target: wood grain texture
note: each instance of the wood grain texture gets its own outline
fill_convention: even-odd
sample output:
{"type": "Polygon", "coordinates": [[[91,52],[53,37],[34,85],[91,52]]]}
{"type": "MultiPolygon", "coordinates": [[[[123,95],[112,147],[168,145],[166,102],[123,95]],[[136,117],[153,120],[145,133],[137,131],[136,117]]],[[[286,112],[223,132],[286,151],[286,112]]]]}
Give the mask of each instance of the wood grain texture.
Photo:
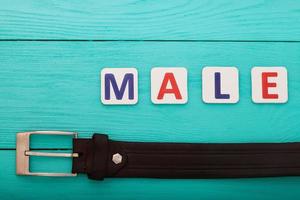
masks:
{"type": "MultiPolygon", "coordinates": [[[[300,195],[300,177],[254,179],[192,180],[128,179],[107,179],[103,181],[90,181],[85,175],[74,178],[22,177],[15,175],[15,137],[17,132],[31,130],[69,130],[79,132],[80,137],[90,137],[94,132],[107,133],[113,139],[133,141],[186,142],[289,142],[300,141],[300,80],[300,1],[288,0],[250,0],[246,1],[234,0],[219,1],[203,0],[166,0],[162,1],[124,0],[105,1],[93,0],[80,1],[76,0],[27,1],[15,0],[0,0],[0,196],[1,200],[70,199],[177,199],[244,199],[268,200],[297,199],[300,195]],[[134,106],[105,106],[100,103],[100,87],[99,72],[104,67],[137,67],[139,74],[139,103],[134,106]],[[233,105],[208,105],[201,102],[201,68],[208,66],[237,66],[240,72],[240,103],[233,105]],[[152,105],[150,98],[150,69],[155,66],[172,67],[179,66],[188,68],[189,103],[185,105],[152,105]],[[289,103],[281,105],[268,104],[258,105],[251,102],[250,70],[252,66],[287,66],[289,81],[289,103]]],[[[31,162],[33,171],[70,171],[70,160],[58,158],[42,158],[32,157],[31,162]]],[[[71,141],[69,137],[32,136],[33,148],[71,148],[71,141]]]]}
{"type": "MultiPolygon", "coordinates": [[[[96,181],[88,180],[84,175],[74,178],[60,178],[38,177],[23,177],[15,175],[15,151],[0,151],[1,175],[0,190],[1,200],[22,200],[24,199],[37,200],[43,199],[56,200],[64,199],[69,200],[89,199],[93,200],[124,199],[166,199],[168,198],[177,200],[186,198],[191,199],[201,199],[236,200],[245,199],[268,200],[297,199],[300,194],[299,186],[300,182],[300,177],[270,178],[246,179],[204,179],[192,180],[134,179],[106,179],[103,181],[96,181]]],[[[64,169],[68,167],[67,163],[60,160],[56,160],[55,164],[46,164],[42,162],[31,161],[33,165],[44,165],[43,169],[49,169],[54,167],[64,169]]]]}
{"type": "MultiPolygon", "coordinates": [[[[227,43],[195,42],[191,43],[173,42],[164,43],[158,42],[7,42],[0,42],[0,82],[0,148],[15,148],[15,136],[17,132],[29,130],[63,130],[78,131],[81,137],[88,137],[95,132],[106,133],[113,139],[141,141],[220,142],[285,142],[300,141],[300,103],[299,83],[300,69],[300,43],[227,43]],[[100,82],[99,78],[100,70],[104,67],[137,67],[139,74],[139,103],[134,106],[103,106],[100,101],[100,82]],[[240,72],[240,102],[233,105],[220,105],[204,104],[201,99],[201,69],[205,66],[237,66],[240,72]],[[189,102],[185,105],[152,105],[150,98],[150,69],[156,66],[182,66],[188,69],[189,102]],[[269,104],[261,105],[252,103],[251,98],[250,69],[254,66],[287,66],[289,81],[289,103],[280,105],[269,104]]],[[[67,147],[71,145],[64,137],[57,140],[36,138],[34,147],[67,147]]]]}
{"type": "Polygon", "coordinates": [[[300,41],[300,1],[290,0],[251,0],[245,1],[235,0],[217,1],[205,0],[201,1],[197,0],[170,0],[160,1],[126,0],[109,1],[89,0],[84,2],[69,0],[64,1],[56,0],[51,1],[19,0],[2,0],[0,5],[0,39],[44,39],[48,40],[57,39],[65,39],[70,40],[74,39],[93,40],[269,40],[300,41]]]}

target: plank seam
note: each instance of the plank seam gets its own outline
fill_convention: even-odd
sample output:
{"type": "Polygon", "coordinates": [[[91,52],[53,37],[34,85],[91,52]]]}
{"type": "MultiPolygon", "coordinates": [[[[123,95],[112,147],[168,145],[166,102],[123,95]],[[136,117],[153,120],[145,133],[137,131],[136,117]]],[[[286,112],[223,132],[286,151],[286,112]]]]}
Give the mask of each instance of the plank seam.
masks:
{"type": "Polygon", "coordinates": [[[0,42],[212,42],[210,43],[218,42],[237,43],[300,43],[300,40],[101,40],[75,39],[0,39],[0,42]]]}

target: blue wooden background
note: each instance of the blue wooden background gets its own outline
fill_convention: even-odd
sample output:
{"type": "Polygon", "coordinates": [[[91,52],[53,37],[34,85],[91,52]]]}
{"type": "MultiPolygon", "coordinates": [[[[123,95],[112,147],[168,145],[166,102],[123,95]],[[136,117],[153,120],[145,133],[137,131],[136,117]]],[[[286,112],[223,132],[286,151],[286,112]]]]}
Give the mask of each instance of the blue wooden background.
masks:
{"type": "MultiPolygon", "coordinates": [[[[9,199],[108,199],[184,199],[295,199],[300,198],[300,177],[246,179],[176,180],[144,179],[107,179],[101,182],[88,180],[85,175],[73,178],[21,177],[15,175],[15,138],[17,132],[31,130],[63,130],[78,131],[81,137],[90,137],[94,132],[107,133],[113,139],[133,141],[188,142],[300,142],[300,1],[286,0],[255,0],[239,1],[235,0],[213,1],[186,0],[158,1],[128,0],[104,1],[105,0],[70,1],[0,0],[0,198],[4,200],[9,199]],[[100,86],[99,73],[103,67],[136,67],[139,72],[139,104],[132,106],[103,106],[100,101],[100,86]],[[214,105],[204,104],[201,99],[201,68],[212,65],[217,66],[237,66],[240,72],[240,102],[233,105],[214,105]],[[159,66],[179,66],[188,68],[189,103],[185,105],[152,105],[150,97],[150,69],[159,66]],[[254,66],[287,66],[289,80],[289,103],[280,105],[268,104],[260,105],[252,103],[251,98],[250,70],[254,66]]],[[[34,148],[48,148],[55,152],[61,149],[69,150],[72,146],[68,137],[34,136],[32,140],[34,148]]],[[[32,170],[69,171],[71,162],[67,159],[53,158],[32,158],[32,170]]]]}

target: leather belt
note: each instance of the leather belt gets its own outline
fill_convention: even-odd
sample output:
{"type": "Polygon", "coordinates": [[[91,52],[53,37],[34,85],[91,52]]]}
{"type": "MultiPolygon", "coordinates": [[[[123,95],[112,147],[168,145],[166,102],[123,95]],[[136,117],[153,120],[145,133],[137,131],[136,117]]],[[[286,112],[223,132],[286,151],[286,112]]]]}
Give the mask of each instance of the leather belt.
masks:
{"type": "Polygon", "coordinates": [[[76,133],[64,132],[40,132],[33,132],[19,133],[17,139],[17,174],[22,175],[65,176],[73,176],[79,173],[87,174],[90,179],[102,180],[107,177],[134,177],[157,178],[236,178],[259,177],[288,176],[296,176],[300,175],[300,143],[242,143],[238,144],[230,143],[221,144],[203,143],[165,143],[143,142],[126,142],[110,140],[106,134],[94,134],[91,139],[77,138],[76,133]],[[63,153],[65,154],[34,152],[29,149],[29,136],[32,134],[55,134],[74,135],[73,142],[73,153],[63,153]],[[29,172],[29,163],[25,167],[27,157],[32,156],[61,156],[72,157],[73,161],[72,168],[72,174],[29,172]],[[23,142],[28,139],[28,144],[23,142]]]}

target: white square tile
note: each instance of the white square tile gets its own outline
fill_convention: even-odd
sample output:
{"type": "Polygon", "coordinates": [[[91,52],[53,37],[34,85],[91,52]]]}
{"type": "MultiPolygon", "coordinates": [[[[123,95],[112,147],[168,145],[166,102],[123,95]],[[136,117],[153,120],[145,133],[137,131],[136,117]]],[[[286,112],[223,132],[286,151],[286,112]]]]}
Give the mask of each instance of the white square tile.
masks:
{"type": "Polygon", "coordinates": [[[151,99],[154,104],[183,104],[187,103],[188,99],[187,84],[187,72],[186,68],[179,67],[177,68],[162,68],[158,67],[156,68],[152,68],[151,73],[151,99]]]}
{"type": "Polygon", "coordinates": [[[285,67],[253,67],[251,71],[252,83],[252,98],[253,102],[258,103],[286,103],[288,100],[288,82],[287,71],[285,67]]]}
{"type": "Polygon", "coordinates": [[[205,103],[222,103],[226,104],[231,103],[237,103],[239,100],[239,76],[238,69],[235,67],[204,67],[202,71],[202,98],[205,103]]]}
{"type": "Polygon", "coordinates": [[[114,105],[115,104],[119,105],[120,104],[136,104],[138,101],[138,71],[134,68],[103,68],[100,75],[101,83],[101,102],[104,104],[114,105]]]}

